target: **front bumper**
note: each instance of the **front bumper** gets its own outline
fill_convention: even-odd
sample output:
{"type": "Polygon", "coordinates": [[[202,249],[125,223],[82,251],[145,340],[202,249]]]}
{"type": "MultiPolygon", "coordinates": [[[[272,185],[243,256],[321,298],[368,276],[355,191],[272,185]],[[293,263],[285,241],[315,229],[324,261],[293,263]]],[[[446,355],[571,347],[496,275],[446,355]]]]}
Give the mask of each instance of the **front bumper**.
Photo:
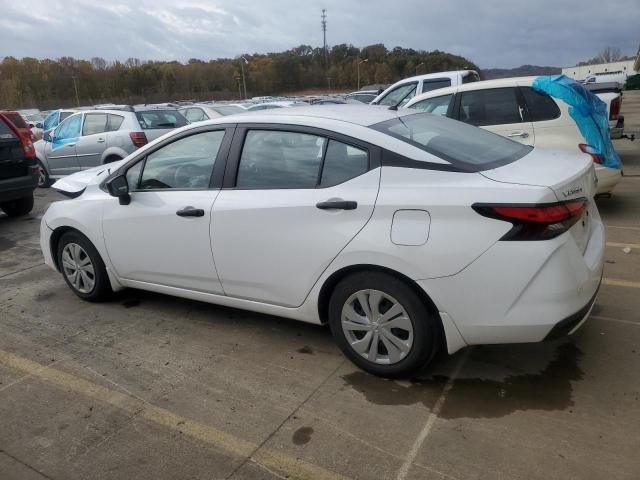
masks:
{"type": "Polygon", "coordinates": [[[43,218],[40,225],[40,244],[41,250],[43,254],[45,264],[52,268],[52,269],[57,270],[57,267],[53,257],[53,253],[51,251],[51,237],[54,231],[48,226],[43,218]]]}

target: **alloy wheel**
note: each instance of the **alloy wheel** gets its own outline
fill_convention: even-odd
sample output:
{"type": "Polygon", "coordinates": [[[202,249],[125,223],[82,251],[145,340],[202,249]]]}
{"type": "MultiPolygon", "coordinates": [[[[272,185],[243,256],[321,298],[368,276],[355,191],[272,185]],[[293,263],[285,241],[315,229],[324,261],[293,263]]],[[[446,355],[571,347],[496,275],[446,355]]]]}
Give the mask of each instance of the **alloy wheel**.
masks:
{"type": "Polygon", "coordinates": [[[341,317],[341,325],[346,338],[351,348],[361,356],[371,362],[378,364],[391,365],[399,362],[407,356],[411,350],[414,338],[414,331],[412,321],[401,303],[391,296],[379,290],[365,289],[352,294],[343,305],[341,317]]]}
{"type": "Polygon", "coordinates": [[[38,187],[43,187],[46,185],[47,181],[47,174],[43,166],[39,164],[38,169],[38,187]]]}
{"type": "Polygon", "coordinates": [[[70,243],[64,246],[62,253],[62,265],[65,276],[73,287],[80,293],[90,293],[94,288],[96,279],[94,267],[89,256],[81,246],[75,243],[70,243]]]}

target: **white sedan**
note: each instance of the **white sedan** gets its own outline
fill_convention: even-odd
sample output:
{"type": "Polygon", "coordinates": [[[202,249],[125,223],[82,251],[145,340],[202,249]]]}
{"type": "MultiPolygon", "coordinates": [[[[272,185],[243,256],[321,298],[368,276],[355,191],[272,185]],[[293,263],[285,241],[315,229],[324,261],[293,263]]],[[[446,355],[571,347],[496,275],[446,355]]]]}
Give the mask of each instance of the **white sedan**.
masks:
{"type": "Polygon", "coordinates": [[[429,92],[413,98],[405,107],[450,117],[493,132],[525,144],[537,147],[560,149],[570,152],[582,152],[589,155],[593,160],[598,180],[597,194],[610,194],[622,177],[621,169],[604,167],[601,163],[602,158],[595,154],[591,146],[587,145],[576,124],[569,114],[569,107],[564,101],[533,90],[531,86],[535,77],[520,77],[476,82],[429,92]]]}
{"type": "Polygon", "coordinates": [[[440,348],[452,353],[467,345],[488,343],[535,342],[572,333],[583,323],[595,301],[603,266],[604,230],[594,201],[595,175],[591,162],[582,155],[539,150],[446,118],[413,111],[399,112],[380,107],[344,105],[280,109],[227,117],[174,130],[119,162],[74,174],[53,185],[73,199],[52,203],[41,222],[41,244],[47,264],[61,273],[71,290],[83,300],[104,300],[115,290],[131,287],[320,324],[328,323],[340,348],[357,365],[373,374],[391,377],[405,375],[428,362],[440,348]]]}

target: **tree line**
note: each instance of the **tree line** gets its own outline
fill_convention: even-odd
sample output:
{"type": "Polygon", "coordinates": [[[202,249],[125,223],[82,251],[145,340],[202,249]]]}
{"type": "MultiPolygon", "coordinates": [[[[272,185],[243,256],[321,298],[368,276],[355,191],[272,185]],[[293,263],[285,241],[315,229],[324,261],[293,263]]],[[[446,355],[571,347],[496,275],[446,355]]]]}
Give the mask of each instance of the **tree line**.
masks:
{"type": "MultiPolygon", "coordinates": [[[[148,103],[172,101],[182,99],[211,100],[240,99],[243,59],[220,59],[205,61],[194,58],[185,63],[174,61],[143,61],[133,58],[123,61],[110,61],[97,57],[87,60],[64,57],[55,60],[30,58],[17,59],[9,56],[4,58],[0,64],[0,109],[37,108],[46,109],[76,106],[76,93],[81,106],[103,103],[148,103]]],[[[458,69],[479,69],[475,64],[463,57],[440,51],[426,51],[396,47],[390,50],[381,44],[358,48],[351,45],[344,44],[331,47],[325,56],[324,49],[304,45],[279,53],[244,55],[246,62],[244,66],[248,96],[276,95],[298,92],[310,89],[356,90],[359,68],[361,85],[374,84],[388,84],[411,75],[458,69]]]]}

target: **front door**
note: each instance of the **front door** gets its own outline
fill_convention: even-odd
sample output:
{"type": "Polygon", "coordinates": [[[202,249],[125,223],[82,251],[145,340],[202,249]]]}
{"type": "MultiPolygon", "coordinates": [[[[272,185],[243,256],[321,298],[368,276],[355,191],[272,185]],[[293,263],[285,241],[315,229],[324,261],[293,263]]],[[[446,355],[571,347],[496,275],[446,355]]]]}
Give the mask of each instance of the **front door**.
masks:
{"type": "Polygon", "coordinates": [[[532,123],[527,120],[524,105],[515,87],[506,87],[459,92],[460,100],[457,119],[466,123],[483,128],[492,132],[527,145],[534,145],[534,131],[532,123]]]}
{"type": "Polygon", "coordinates": [[[80,137],[82,121],[82,114],[78,113],[69,117],[60,124],[52,133],[51,142],[46,142],[45,151],[51,174],[55,176],[72,174],[80,170],[79,162],[76,156],[76,145],[80,137]]]}
{"type": "Polygon", "coordinates": [[[224,179],[233,178],[233,184],[222,190],[214,205],[212,229],[212,247],[221,282],[227,295],[290,307],[300,306],[315,283],[330,263],[364,226],[372,215],[379,185],[380,168],[371,168],[369,161],[373,148],[339,141],[313,131],[246,130],[238,128],[232,151],[240,151],[239,145],[243,145],[241,152],[231,156],[229,165],[238,171],[227,171],[224,179]]]}
{"type": "Polygon", "coordinates": [[[151,152],[143,159],[128,169],[126,175],[130,190],[131,202],[127,205],[121,205],[115,197],[110,204],[105,206],[103,218],[103,232],[109,257],[119,277],[128,280],[212,293],[222,293],[211,249],[210,234],[211,212],[215,200],[219,193],[219,187],[210,187],[212,174],[215,165],[224,150],[221,146],[225,135],[225,129],[197,133],[182,137],[151,152]]]}

